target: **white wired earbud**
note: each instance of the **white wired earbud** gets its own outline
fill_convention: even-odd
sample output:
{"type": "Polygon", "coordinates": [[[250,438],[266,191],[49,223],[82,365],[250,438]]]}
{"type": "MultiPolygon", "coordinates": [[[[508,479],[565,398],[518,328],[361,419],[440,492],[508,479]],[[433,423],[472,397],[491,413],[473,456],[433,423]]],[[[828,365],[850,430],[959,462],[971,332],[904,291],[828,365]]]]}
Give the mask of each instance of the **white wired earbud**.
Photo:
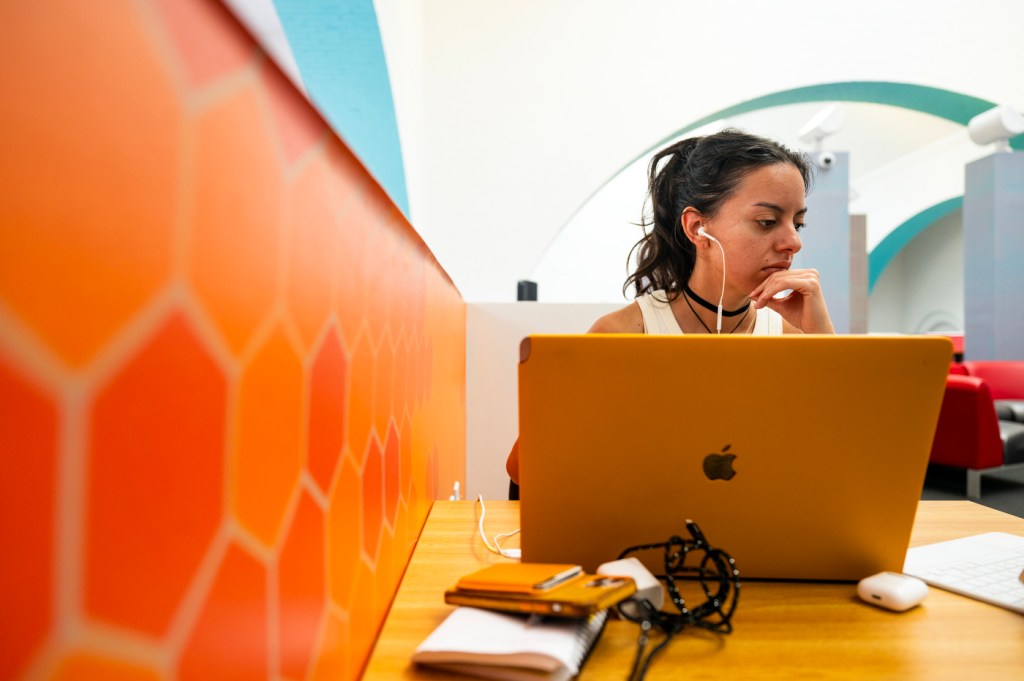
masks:
{"type": "Polygon", "coordinates": [[[721,292],[717,310],[717,320],[716,325],[717,333],[721,335],[722,324],[724,295],[726,282],[726,270],[725,253],[724,248],[718,240],[707,232],[702,223],[697,230],[697,236],[702,236],[717,244],[721,252],[722,258],[722,271],[723,271],[721,292]]]}

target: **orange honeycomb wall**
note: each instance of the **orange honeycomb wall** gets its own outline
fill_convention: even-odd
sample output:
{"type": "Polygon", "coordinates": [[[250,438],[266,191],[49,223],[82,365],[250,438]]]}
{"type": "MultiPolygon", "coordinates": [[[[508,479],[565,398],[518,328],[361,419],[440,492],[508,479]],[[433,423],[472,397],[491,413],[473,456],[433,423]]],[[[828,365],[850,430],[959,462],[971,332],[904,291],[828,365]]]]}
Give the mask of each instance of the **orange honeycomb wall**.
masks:
{"type": "Polygon", "coordinates": [[[465,304],[425,245],[355,158],[221,5],[211,0],[0,2],[0,122],[5,144],[0,161],[0,537],[0,679],[208,680],[213,679],[358,679],[429,507],[465,473],[465,304]]]}

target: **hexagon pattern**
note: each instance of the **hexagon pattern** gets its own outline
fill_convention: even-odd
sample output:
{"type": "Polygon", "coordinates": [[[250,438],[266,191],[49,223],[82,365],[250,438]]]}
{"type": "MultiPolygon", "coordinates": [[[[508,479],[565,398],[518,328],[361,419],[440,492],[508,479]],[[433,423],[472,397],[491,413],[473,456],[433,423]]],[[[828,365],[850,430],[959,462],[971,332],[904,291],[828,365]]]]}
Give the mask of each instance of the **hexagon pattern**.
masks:
{"type": "Polygon", "coordinates": [[[278,633],[281,673],[290,678],[300,679],[305,678],[322,619],[326,609],[325,595],[326,591],[324,563],[324,511],[305,493],[300,499],[289,533],[281,549],[278,568],[280,585],[280,617],[278,633]]]}
{"type": "Polygon", "coordinates": [[[257,82],[250,82],[242,89],[231,91],[204,111],[196,122],[196,183],[192,203],[189,270],[196,293],[213,318],[225,340],[235,354],[240,354],[261,321],[268,315],[278,292],[280,262],[282,170],[262,120],[261,95],[257,82]],[[239,172],[239,164],[245,164],[245,172],[239,172]]]}
{"type": "Polygon", "coordinates": [[[23,615],[0,624],[0,679],[183,679],[358,679],[432,499],[465,473],[465,307],[458,293],[413,229],[338,137],[261,51],[222,3],[214,0],[55,0],[47,3],[0,3],[3,156],[0,171],[0,419],[6,457],[0,488],[0,608],[23,615]]]}
{"type": "Polygon", "coordinates": [[[34,652],[44,643],[50,624],[54,526],[56,507],[58,424],[57,405],[38,387],[31,384],[0,356],[0,393],[3,397],[3,407],[0,411],[0,427],[6,451],[17,452],[19,456],[5,456],[0,481],[0,544],[8,558],[0,562],[0,611],[7,613],[20,613],[18,617],[0,618],[0,640],[4,641],[5,654],[0,655],[0,679],[16,678],[34,652]]]}
{"type": "Polygon", "coordinates": [[[223,444],[225,440],[226,380],[181,315],[173,314],[122,366],[98,391],[90,419],[89,467],[85,488],[89,502],[85,515],[85,554],[84,577],[86,611],[97,618],[156,635],[164,634],[220,522],[223,505],[223,444]]]}
{"type": "Polygon", "coordinates": [[[160,49],[148,35],[145,19],[130,0],[113,0],[98,14],[85,5],[62,1],[59,16],[3,2],[0,18],[6,55],[0,62],[4,101],[0,117],[4,140],[3,160],[0,164],[0,212],[4,224],[0,232],[0,295],[21,322],[33,329],[44,346],[72,367],[89,362],[104,343],[131,319],[170,276],[179,154],[183,140],[183,106],[160,59],[160,49]]]}
{"type": "Polygon", "coordinates": [[[361,495],[363,511],[363,520],[362,533],[364,550],[371,560],[375,562],[380,544],[380,539],[383,529],[383,457],[381,449],[375,438],[371,438],[368,448],[368,452],[361,475],[362,479],[362,486],[361,495]]]}
{"type": "Polygon", "coordinates": [[[161,675],[153,669],[115,659],[108,658],[87,652],[72,652],[62,659],[51,677],[51,681],[161,681],[161,675]]]}
{"type": "Polygon", "coordinates": [[[276,327],[267,340],[261,345],[241,376],[235,434],[231,460],[231,503],[238,521],[268,547],[274,544],[283,521],[285,512],[297,486],[304,458],[301,437],[302,422],[303,380],[301,362],[283,330],[276,327]]]}
{"type": "Polygon", "coordinates": [[[310,378],[308,468],[316,483],[325,492],[329,489],[344,441],[346,418],[346,380],[348,363],[337,335],[332,328],[328,332],[314,358],[310,378]]]}
{"type": "Polygon", "coordinates": [[[328,546],[327,567],[330,592],[334,603],[344,609],[348,608],[353,594],[357,564],[360,562],[362,547],[361,538],[362,518],[364,511],[362,500],[362,487],[359,470],[347,459],[341,464],[336,485],[333,490],[328,511],[328,546]]]}
{"type": "Polygon", "coordinates": [[[384,446],[384,490],[385,514],[388,524],[394,529],[396,525],[400,499],[400,450],[399,435],[393,423],[387,434],[384,446]]]}
{"type": "Polygon", "coordinates": [[[269,656],[267,585],[266,567],[253,557],[236,546],[230,545],[218,569],[215,580],[186,643],[179,662],[178,677],[182,681],[206,681],[210,679],[231,679],[259,681],[268,678],[269,656]]]}

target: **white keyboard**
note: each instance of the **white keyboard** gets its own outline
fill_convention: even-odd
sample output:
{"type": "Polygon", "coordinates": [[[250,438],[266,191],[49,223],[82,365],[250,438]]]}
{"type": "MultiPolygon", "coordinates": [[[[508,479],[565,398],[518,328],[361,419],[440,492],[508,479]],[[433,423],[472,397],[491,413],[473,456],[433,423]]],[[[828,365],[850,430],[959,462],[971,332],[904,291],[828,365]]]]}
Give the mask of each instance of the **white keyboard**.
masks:
{"type": "Polygon", "coordinates": [[[1024,614],[1024,583],[1020,579],[1024,566],[1024,537],[1002,533],[988,533],[960,539],[908,549],[904,572],[920,578],[934,586],[1006,608],[1024,614]]]}

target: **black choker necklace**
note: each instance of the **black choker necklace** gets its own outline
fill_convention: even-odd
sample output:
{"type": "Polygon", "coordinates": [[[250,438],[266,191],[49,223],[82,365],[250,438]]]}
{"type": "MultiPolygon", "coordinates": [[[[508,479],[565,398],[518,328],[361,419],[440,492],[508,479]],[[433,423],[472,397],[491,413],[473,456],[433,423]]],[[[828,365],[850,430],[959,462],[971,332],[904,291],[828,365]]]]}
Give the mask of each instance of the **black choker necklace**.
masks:
{"type": "MultiPolygon", "coordinates": [[[[718,306],[700,297],[686,283],[683,288],[686,295],[701,306],[710,311],[718,313],[718,306]]],[[[749,301],[741,307],[734,310],[722,310],[723,317],[733,317],[743,313],[749,308],[749,301]]]]}

